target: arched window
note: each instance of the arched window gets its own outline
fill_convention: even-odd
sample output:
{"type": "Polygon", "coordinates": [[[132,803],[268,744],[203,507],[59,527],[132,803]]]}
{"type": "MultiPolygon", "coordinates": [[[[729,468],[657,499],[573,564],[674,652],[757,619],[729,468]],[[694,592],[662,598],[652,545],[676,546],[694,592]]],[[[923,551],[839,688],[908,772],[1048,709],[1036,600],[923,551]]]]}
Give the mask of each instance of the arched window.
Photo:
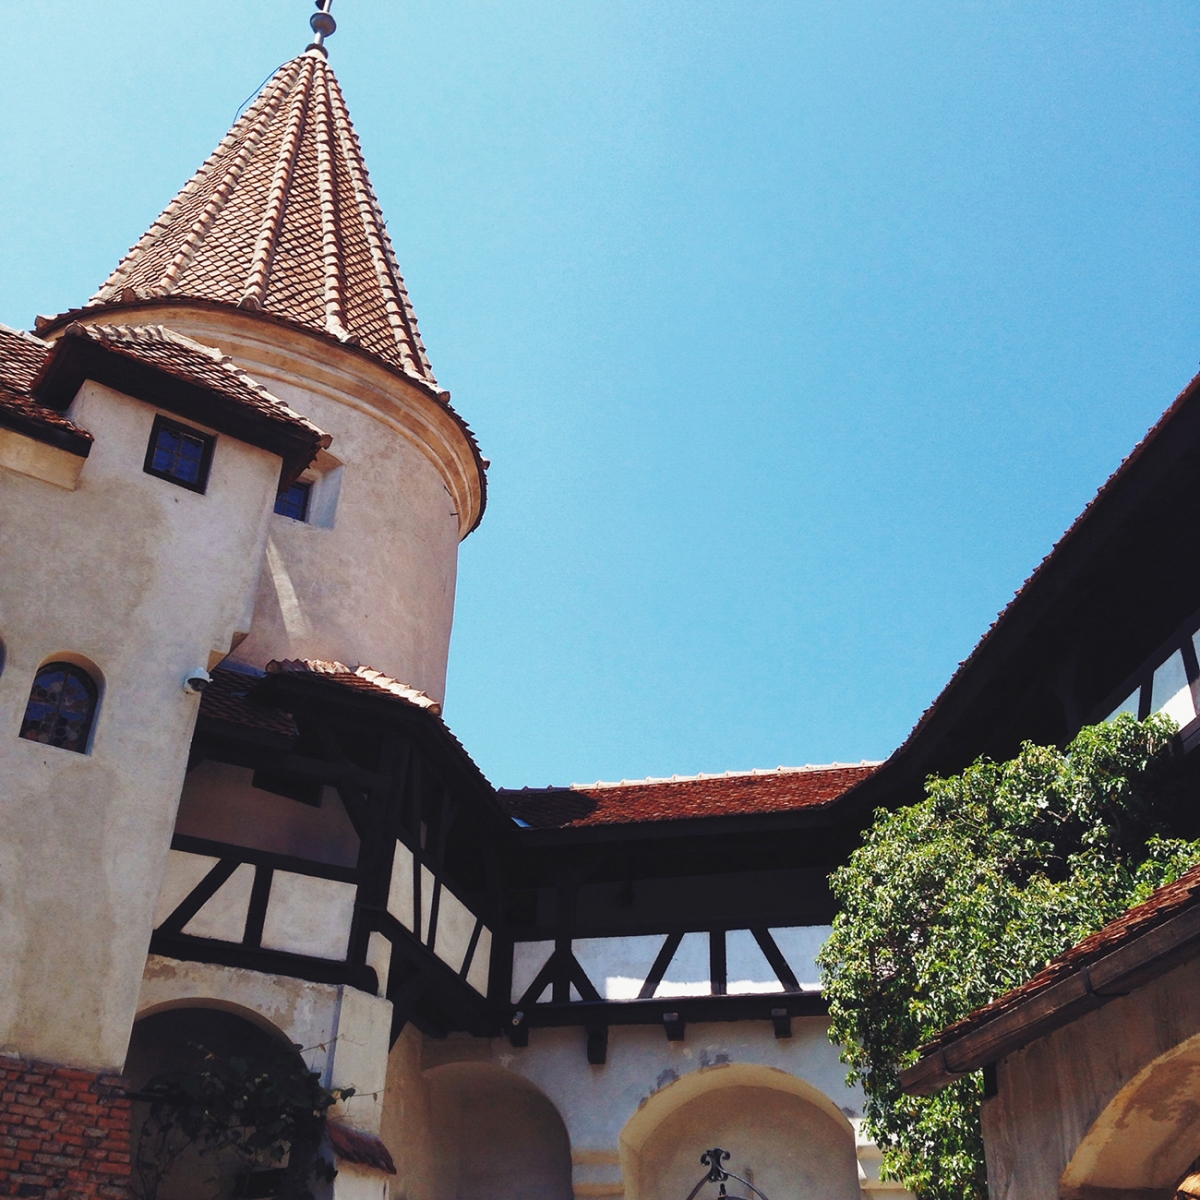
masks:
{"type": "Polygon", "coordinates": [[[97,689],[93,679],[82,669],[67,662],[50,662],[39,669],[31,691],[20,733],[21,738],[85,753],[97,703],[97,689]]]}

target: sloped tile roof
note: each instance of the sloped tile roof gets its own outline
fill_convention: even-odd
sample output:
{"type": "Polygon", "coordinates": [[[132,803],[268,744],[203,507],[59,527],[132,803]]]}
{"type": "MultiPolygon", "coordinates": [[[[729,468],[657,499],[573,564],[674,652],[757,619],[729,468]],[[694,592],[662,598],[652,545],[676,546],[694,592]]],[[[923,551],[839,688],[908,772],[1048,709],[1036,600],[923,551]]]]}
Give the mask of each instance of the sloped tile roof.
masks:
{"type": "Polygon", "coordinates": [[[413,688],[367,666],[350,667],[335,661],[311,660],[273,660],[267,664],[267,673],[272,675],[285,674],[318,676],[355,691],[377,697],[388,697],[400,700],[414,707],[425,709],[439,716],[442,707],[424,692],[413,688]]]}
{"type": "Polygon", "coordinates": [[[837,764],[691,777],[538,789],[500,790],[498,796],[503,806],[516,819],[536,828],[561,828],[787,812],[829,804],[871,775],[880,764],[864,763],[852,765],[837,764]]]}
{"type": "Polygon", "coordinates": [[[115,304],[154,297],[191,297],[260,311],[360,347],[436,392],[437,386],[340,86],[322,52],[312,49],[282,66],[204,164],[108,278],[90,304],[115,304]]]}
{"type": "Polygon", "coordinates": [[[921,1048],[922,1058],[989,1023],[1067,978],[1079,973],[1102,958],[1184,911],[1200,904],[1200,865],[1189,870],[1176,881],[1157,890],[1144,902],[1128,911],[1051,961],[1043,970],[1018,987],[1013,989],[943,1030],[936,1038],[921,1048]]]}
{"type": "Polygon", "coordinates": [[[295,724],[288,712],[258,703],[251,698],[251,693],[262,681],[263,677],[225,668],[218,668],[212,671],[212,679],[200,695],[199,720],[219,722],[259,732],[295,738],[297,732],[295,724]]]}
{"type": "Polygon", "coordinates": [[[274,422],[291,428],[314,439],[322,446],[330,444],[332,438],[312,422],[274,396],[220,351],[159,325],[145,326],[102,325],[73,322],[64,329],[59,345],[72,338],[93,342],[116,354],[130,358],[223,397],[274,422]]]}
{"type": "Polygon", "coordinates": [[[0,426],[58,445],[85,458],[94,438],[60,413],[37,402],[31,394],[31,387],[50,351],[49,344],[28,334],[0,325],[0,426]]]}

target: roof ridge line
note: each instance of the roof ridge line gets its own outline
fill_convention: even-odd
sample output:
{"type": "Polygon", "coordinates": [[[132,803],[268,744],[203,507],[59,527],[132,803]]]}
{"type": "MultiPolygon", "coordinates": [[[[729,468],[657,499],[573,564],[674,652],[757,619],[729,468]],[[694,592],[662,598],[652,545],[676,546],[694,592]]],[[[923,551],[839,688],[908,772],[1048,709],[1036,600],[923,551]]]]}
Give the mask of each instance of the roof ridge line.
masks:
{"type": "Polygon", "coordinates": [[[854,769],[864,767],[876,767],[882,765],[882,760],[865,760],[855,763],[834,762],[825,764],[806,764],[802,766],[767,768],[753,768],[741,771],[730,770],[722,773],[700,773],[693,775],[676,775],[668,777],[649,777],[642,779],[625,779],[618,781],[597,781],[593,783],[572,783],[561,790],[580,790],[602,788],[606,789],[740,778],[766,777],[790,774],[812,773],[824,771],[854,769]]]}
{"type": "Polygon", "coordinates": [[[304,110],[315,69],[314,58],[305,55],[292,84],[292,93],[285,126],[245,282],[239,306],[253,309],[260,306],[266,293],[267,280],[273,256],[272,252],[284,211],[287,194],[300,146],[304,110]],[[307,80],[298,79],[307,66],[308,74],[307,80]]]}
{"type": "Polygon", "coordinates": [[[345,326],[341,283],[342,249],[337,229],[333,158],[331,148],[332,105],[327,72],[321,72],[319,80],[314,80],[317,90],[315,139],[317,154],[317,184],[321,231],[322,280],[326,330],[341,341],[351,340],[351,335],[345,326]]]}

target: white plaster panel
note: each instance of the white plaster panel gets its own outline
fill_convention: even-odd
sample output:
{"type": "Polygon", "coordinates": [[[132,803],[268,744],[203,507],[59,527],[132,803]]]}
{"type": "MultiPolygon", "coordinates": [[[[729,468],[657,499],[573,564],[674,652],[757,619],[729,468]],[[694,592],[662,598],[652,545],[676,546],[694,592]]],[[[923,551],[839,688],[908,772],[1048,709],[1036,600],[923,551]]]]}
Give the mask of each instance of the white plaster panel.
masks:
{"type": "Polygon", "coordinates": [[[821,948],[832,934],[832,926],[828,925],[805,926],[772,928],[770,932],[777,946],[794,973],[799,984],[806,989],[820,989],[820,970],[816,963],[816,957],[821,948]]]}
{"type": "Polygon", "coordinates": [[[689,932],[684,935],[663,979],[654,993],[656,997],[685,997],[711,994],[709,950],[709,935],[704,932],[689,932]]]}
{"type": "Polygon", "coordinates": [[[726,967],[727,993],[731,995],[748,994],[763,994],[783,991],[783,984],[779,981],[750,930],[733,930],[726,933],[726,967]]]}
{"type": "Polygon", "coordinates": [[[376,929],[369,933],[365,964],[375,970],[378,982],[378,995],[382,996],[386,995],[389,975],[392,945],[389,939],[376,929]]]}
{"type": "Polygon", "coordinates": [[[266,948],[336,960],[345,960],[356,892],[355,885],[342,881],[323,879],[277,870],[273,877],[261,944],[266,948]]]}
{"type": "Polygon", "coordinates": [[[602,996],[609,1000],[635,1000],[665,940],[665,935],[640,935],[638,936],[578,939],[572,943],[574,953],[582,968],[602,996]]]}
{"type": "Polygon", "coordinates": [[[329,1192],[330,1200],[386,1200],[388,1194],[389,1176],[381,1172],[339,1160],[337,1164],[337,1173],[329,1192]]]}
{"type": "Polygon", "coordinates": [[[397,840],[389,888],[387,911],[407,929],[412,931],[414,927],[413,896],[413,855],[405,844],[397,840]]]}
{"type": "Polygon", "coordinates": [[[87,460],[60,448],[49,445],[9,429],[0,429],[0,467],[13,471],[67,490],[74,490],[87,460]]]}
{"type": "MultiPolygon", "coordinates": [[[[513,952],[512,984],[511,1001],[517,1003],[534,981],[537,975],[548,960],[554,948],[554,941],[515,942],[513,952]]],[[[541,997],[533,997],[535,1002],[541,997]]]]}
{"type": "Polygon", "coordinates": [[[1181,651],[1177,651],[1154,671],[1152,688],[1151,711],[1155,713],[1163,712],[1182,726],[1190,722],[1196,715],[1181,651]]]}
{"type": "Polygon", "coordinates": [[[243,863],[238,866],[230,877],[202,907],[183,928],[184,934],[232,942],[241,942],[244,936],[246,920],[255,874],[254,865],[243,863]]]}
{"type": "Polygon", "coordinates": [[[480,934],[466,979],[469,985],[482,995],[486,996],[489,978],[492,936],[488,927],[484,926],[480,929],[480,934]]]}
{"type": "Polygon", "coordinates": [[[476,916],[443,884],[440,891],[438,914],[434,950],[438,957],[456,972],[461,969],[476,925],[476,916]]]}
{"type": "Polygon", "coordinates": [[[167,866],[159,894],[153,923],[156,928],[171,915],[208,873],[220,861],[216,858],[171,850],[168,856],[167,866]]]}
{"type": "Polygon", "coordinates": [[[1135,690],[1104,719],[1108,721],[1114,720],[1119,714],[1128,713],[1137,716],[1139,709],[1141,691],[1140,687],[1135,690]]]}
{"type": "Polygon", "coordinates": [[[349,1124],[372,1133],[379,1131],[386,1080],[392,1007],[390,1001],[347,986],[338,989],[338,1006],[332,1053],[327,1064],[326,1085],[332,1089],[354,1087],[355,1095],[337,1105],[334,1116],[344,1115],[349,1124]]]}

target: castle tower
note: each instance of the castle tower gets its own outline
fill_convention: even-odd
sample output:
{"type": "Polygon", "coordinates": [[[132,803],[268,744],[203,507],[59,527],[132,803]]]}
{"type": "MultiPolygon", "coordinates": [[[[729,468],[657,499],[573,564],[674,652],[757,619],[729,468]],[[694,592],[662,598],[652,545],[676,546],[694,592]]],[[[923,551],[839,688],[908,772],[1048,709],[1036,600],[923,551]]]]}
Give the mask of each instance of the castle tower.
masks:
{"type": "Polygon", "coordinates": [[[322,453],[280,502],[286,514],[273,517],[252,626],[239,632],[233,659],[258,668],[272,659],[324,659],[372,666],[442,700],[452,619],[458,542],[478,525],[486,500],[485,463],[470,431],[434,377],[338,81],[319,43],[282,66],[216,149],[84,308],[38,324],[41,336],[53,340],[68,323],[165,326],[224,352],[275,395],[333,435],[331,451],[322,453]]]}

